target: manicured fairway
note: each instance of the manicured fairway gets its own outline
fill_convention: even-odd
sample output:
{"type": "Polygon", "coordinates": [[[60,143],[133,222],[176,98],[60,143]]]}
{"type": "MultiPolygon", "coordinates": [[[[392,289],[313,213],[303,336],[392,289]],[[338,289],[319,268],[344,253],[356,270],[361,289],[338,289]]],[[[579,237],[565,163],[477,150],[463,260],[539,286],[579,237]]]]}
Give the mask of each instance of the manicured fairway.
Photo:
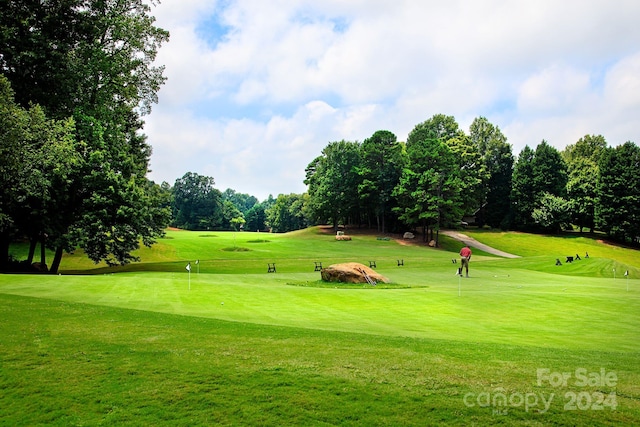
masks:
{"type": "Polygon", "coordinates": [[[443,249],[433,249],[355,233],[351,242],[336,242],[332,235],[314,229],[290,234],[170,232],[153,250],[142,250],[143,262],[117,269],[89,265],[79,253],[63,260],[63,276],[0,275],[0,344],[1,380],[0,408],[0,424],[20,423],[20,414],[30,413],[22,424],[54,423],[59,425],[136,423],[143,424],[280,424],[427,425],[445,422],[457,424],[608,425],[640,423],[640,284],[635,250],[615,248],[587,238],[567,243],[567,239],[520,235],[522,254],[510,243],[501,248],[494,234],[477,233],[472,237],[524,257],[504,260],[475,251],[468,280],[454,275],[459,244],[441,235],[443,249]],[[317,260],[326,265],[343,261],[376,262],[377,271],[393,280],[391,286],[331,286],[321,283],[313,265],[317,260]],[[556,267],[555,259],[588,251],[590,258],[556,267]],[[31,410],[34,397],[45,401],[56,410],[31,410]],[[571,373],[566,384],[549,383],[560,373],[571,373]],[[603,372],[618,380],[596,383],[595,377],[603,372]],[[277,263],[277,273],[267,273],[267,262],[277,263]],[[541,397],[556,396],[545,410],[541,397]],[[589,384],[580,383],[580,373],[592,378],[589,384]],[[184,268],[191,261],[191,275],[184,268]]]}

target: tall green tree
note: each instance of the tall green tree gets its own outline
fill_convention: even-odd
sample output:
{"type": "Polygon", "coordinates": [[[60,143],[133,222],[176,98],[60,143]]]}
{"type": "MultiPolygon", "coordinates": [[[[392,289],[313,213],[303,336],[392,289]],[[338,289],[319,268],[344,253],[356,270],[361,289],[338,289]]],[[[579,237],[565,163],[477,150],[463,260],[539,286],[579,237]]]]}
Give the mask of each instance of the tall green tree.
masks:
{"type": "Polygon", "coordinates": [[[266,229],[266,215],[264,205],[261,203],[257,203],[250,208],[246,215],[246,223],[245,228],[249,231],[260,231],[266,229]]]}
{"type": "Polygon", "coordinates": [[[512,191],[511,196],[515,214],[516,225],[530,227],[536,224],[542,225],[533,218],[532,213],[541,206],[545,195],[555,196],[566,200],[567,170],[566,164],[559,151],[543,140],[537,147],[535,151],[531,150],[528,146],[521,152],[514,170],[512,191]]]}
{"type": "Polygon", "coordinates": [[[364,140],[361,146],[362,165],[359,171],[362,180],[358,188],[361,203],[373,212],[378,230],[385,234],[388,215],[391,211],[391,206],[393,202],[392,193],[399,181],[404,163],[403,150],[402,144],[397,141],[396,135],[389,131],[379,129],[371,137],[364,140]]]}
{"type": "Polygon", "coordinates": [[[510,196],[512,184],[514,158],[511,145],[507,143],[507,139],[497,126],[493,125],[485,117],[477,117],[470,126],[470,138],[481,156],[483,165],[486,169],[486,174],[482,176],[481,193],[484,197],[483,208],[480,215],[477,219],[480,225],[487,224],[495,228],[500,227],[504,229],[508,228],[508,220],[510,209],[510,196]]]}
{"type": "Polygon", "coordinates": [[[0,186],[2,190],[0,194],[0,271],[4,271],[8,268],[9,254],[9,245],[16,232],[16,217],[24,195],[26,180],[30,179],[23,160],[26,154],[27,126],[27,114],[25,110],[16,105],[10,83],[4,76],[0,74],[0,186]]]}
{"type": "Polygon", "coordinates": [[[436,114],[429,119],[415,126],[409,134],[406,145],[408,164],[403,172],[400,185],[396,187],[395,195],[399,197],[399,205],[396,211],[408,225],[416,225],[419,221],[423,228],[423,237],[426,241],[426,230],[436,231],[436,241],[438,241],[438,232],[442,225],[457,225],[462,218],[466,203],[474,197],[464,198],[473,193],[478,183],[474,177],[473,150],[466,135],[460,129],[454,117],[441,114],[436,114]],[[466,185],[461,179],[461,173],[467,175],[468,179],[466,185]],[[470,191],[464,193],[465,188],[470,191]]]}
{"type": "Polygon", "coordinates": [[[632,142],[627,142],[615,148],[608,148],[604,150],[599,164],[599,177],[597,185],[598,198],[595,209],[596,223],[597,227],[619,241],[638,243],[638,236],[640,236],[640,148],[632,142]]]}
{"type": "Polygon", "coordinates": [[[600,135],[586,135],[574,144],[569,145],[563,150],[562,155],[567,165],[568,180],[567,185],[567,197],[571,206],[571,221],[578,226],[581,233],[585,227],[593,231],[595,224],[595,207],[597,199],[597,183],[599,175],[599,164],[601,156],[607,147],[607,143],[604,137],[600,135]]]}
{"type": "Polygon", "coordinates": [[[41,245],[41,263],[45,264],[44,252],[45,237],[51,235],[55,236],[60,234],[61,217],[57,201],[67,197],[68,184],[70,177],[77,168],[80,162],[77,143],[74,137],[75,129],[73,120],[51,120],[46,117],[42,108],[35,104],[26,110],[15,104],[9,82],[4,76],[0,75],[0,183],[3,190],[0,196],[0,270],[6,270],[11,240],[16,237],[27,237],[31,243],[27,262],[32,263],[36,243],[41,245]]]}
{"type": "Polygon", "coordinates": [[[74,118],[81,164],[68,175],[64,194],[54,200],[57,208],[39,212],[41,216],[56,215],[49,222],[58,224],[54,233],[48,235],[48,245],[57,251],[52,265],[58,265],[63,251],[79,244],[94,261],[123,264],[135,259],[131,254],[140,241],[149,245],[162,233],[167,211],[157,211],[153,194],[144,193],[149,189],[146,177],[151,149],[141,132],[143,124],[141,116],[149,112],[152,104],[157,101],[157,92],[164,81],[163,68],[154,65],[157,49],[169,37],[167,32],[155,26],[149,4],[141,0],[51,0],[42,2],[26,2],[4,1],[0,18],[0,69],[16,87],[16,98],[21,104],[38,103],[42,105],[47,116],[55,119],[74,118]],[[118,208],[113,201],[122,203],[118,208]]]}
{"type": "MultiPolygon", "coordinates": [[[[40,262],[42,266],[46,265],[45,247],[73,249],[66,245],[68,239],[62,239],[68,219],[60,209],[60,201],[68,201],[71,179],[82,165],[82,157],[77,151],[83,147],[75,139],[75,124],[72,119],[62,120],[50,120],[38,106],[30,107],[30,118],[28,150],[23,158],[25,165],[29,165],[30,180],[36,179],[39,183],[31,188],[31,194],[25,198],[21,206],[22,213],[17,214],[20,219],[17,223],[19,232],[29,238],[31,244],[27,262],[31,263],[37,241],[40,245],[40,262]]],[[[53,272],[57,271],[60,253],[56,253],[51,268],[53,272]]]]}
{"type": "Polygon", "coordinates": [[[358,171],[361,166],[360,143],[343,141],[331,142],[323,149],[322,154],[311,162],[306,169],[306,177],[305,182],[308,186],[310,210],[318,222],[331,222],[337,230],[339,223],[348,224],[355,220],[359,220],[359,204],[358,190],[361,179],[358,171]]]}
{"type": "Polygon", "coordinates": [[[223,205],[221,192],[214,187],[215,183],[214,178],[205,176],[190,172],[188,172],[182,177],[177,179],[172,189],[173,203],[173,212],[174,224],[176,227],[191,230],[209,230],[217,228],[221,226],[223,222],[223,205]]]}
{"type": "Polygon", "coordinates": [[[510,199],[512,204],[514,225],[518,227],[520,226],[527,227],[531,226],[534,222],[531,214],[536,207],[535,186],[533,180],[534,175],[533,168],[533,161],[535,153],[527,144],[520,152],[514,168],[512,182],[512,189],[510,199]]]}
{"type": "Polygon", "coordinates": [[[399,204],[394,209],[405,224],[415,227],[422,227],[423,238],[426,242],[430,230],[432,239],[436,231],[435,239],[438,244],[439,229],[444,225],[451,225],[459,222],[462,216],[462,201],[460,197],[462,185],[455,156],[447,144],[438,139],[430,138],[422,140],[422,133],[411,133],[407,141],[407,149],[408,163],[404,170],[399,183],[394,192],[399,204]]]}
{"type": "Polygon", "coordinates": [[[461,208],[463,213],[472,214],[476,212],[482,207],[485,202],[485,196],[484,189],[482,185],[489,177],[484,161],[477,148],[466,134],[448,139],[446,143],[454,155],[459,170],[461,186],[460,191],[460,200],[462,204],[461,208]]]}
{"type": "Polygon", "coordinates": [[[559,151],[544,140],[536,147],[534,158],[532,162],[533,174],[534,193],[537,197],[546,192],[559,197],[566,197],[567,173],[567,166],[559,151]]]}

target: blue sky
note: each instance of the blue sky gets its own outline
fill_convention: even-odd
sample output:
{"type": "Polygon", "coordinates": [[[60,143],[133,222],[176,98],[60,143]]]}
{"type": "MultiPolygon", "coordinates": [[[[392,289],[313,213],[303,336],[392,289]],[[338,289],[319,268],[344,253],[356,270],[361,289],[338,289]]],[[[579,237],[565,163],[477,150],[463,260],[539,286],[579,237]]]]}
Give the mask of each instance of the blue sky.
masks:
{"type": "Polygon", "coordinates": [[[403,142],[413,127],[436,114],[453,115],[465,132],[475,117],[484,116],[504,132],[516,156],[525,145],[535,147],[543,138],[560,150],[587,134],[602,134],[613,147],[630,140],[640,145],[640,2],[617,0],[565,1],[547,0],[451,0],[446,2],[425,0],[165,0],[152,10],[159,26],[170,31],[171,39],[159,52],[158,63],[165,65],[168,79],[151,114],[145,117],[148,141],[153,147],[150,179],[172,183],[188,171],[213,177],[219,190],[230,188],[259,198],[306,191],[304,169],[330,141],[343,140],[362,141],[378,130],[390,130],[403,142]]]}

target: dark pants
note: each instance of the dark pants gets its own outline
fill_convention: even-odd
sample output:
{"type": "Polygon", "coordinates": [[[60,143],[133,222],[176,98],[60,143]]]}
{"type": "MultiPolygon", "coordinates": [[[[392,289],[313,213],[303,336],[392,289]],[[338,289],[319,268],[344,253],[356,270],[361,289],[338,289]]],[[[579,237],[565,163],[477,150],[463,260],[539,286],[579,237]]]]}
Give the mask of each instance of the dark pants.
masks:
{"type": "Polygon", "coordinates": [[[462,269],[464,268],[466,272],[467,277],[468,276],[469,266],[469,257],[461,257],[461,263],[460,274],[462,274],[462,269]]]}

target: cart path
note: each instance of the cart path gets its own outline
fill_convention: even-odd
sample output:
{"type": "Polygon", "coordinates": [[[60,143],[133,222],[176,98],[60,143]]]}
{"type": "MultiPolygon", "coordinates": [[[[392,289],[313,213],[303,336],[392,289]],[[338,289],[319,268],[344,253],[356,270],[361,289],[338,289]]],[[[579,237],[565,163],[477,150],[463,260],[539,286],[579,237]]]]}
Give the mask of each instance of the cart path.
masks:
{"type": "Polygon", "coordinates": [[[508,253],[501,251],[479,242],[476,240],[466,235],[461,233],[454,230],[441,230],[440,232],[467,245],[481,250],[491,254],[507,258],[519,258],[520,256],[508,253]]]}

